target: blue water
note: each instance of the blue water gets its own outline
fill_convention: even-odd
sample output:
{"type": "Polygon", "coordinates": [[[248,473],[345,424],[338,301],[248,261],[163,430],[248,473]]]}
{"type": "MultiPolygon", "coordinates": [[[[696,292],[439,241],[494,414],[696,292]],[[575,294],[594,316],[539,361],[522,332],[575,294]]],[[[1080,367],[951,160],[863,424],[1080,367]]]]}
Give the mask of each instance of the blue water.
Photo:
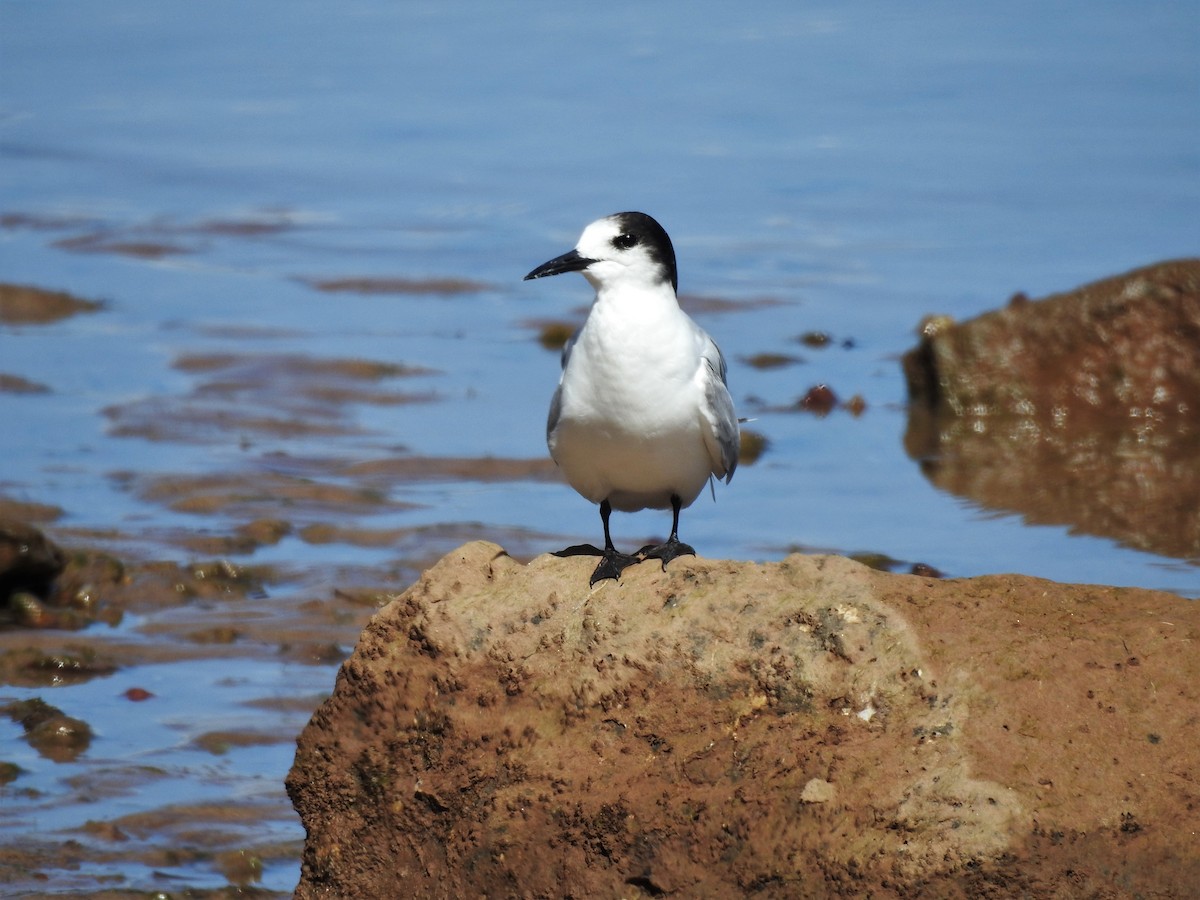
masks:
{"type": "MultiPolygon", "coordinates": [[[[742,407],[788,405],[817,382],[868,402],[862,417],[761,413],[753,426],[771,441],[766,456],[684,514],[682,536],[706,555],[775,560],[792,548],[879,552],[960,575],[1005,572],[1200,593],[1200,569],[1057,527],[1034,527],[937,491],[902,452],[905,390],[897,359],[927,312],[967,318],[1004,303],[1014,291],[1043,295],[1200,248],[1200,7],[1190,3],[830,4],[610,3],[587,9],[559,4],[316,2],[0,2],[0,213],[39,220],[0,229],[0,278],[106,300],[106,310],[46,326],[0,327],[0,371],[49,385],[51,395],[0,394],[0,493],[64,507],[63,528],[116,528],[152,541],[174,528],[222,531],[222,517],[180,514],[145,500],[112,473],[188,475],[266,465],[273,453],[366,460],[396,455],[542,457],[545,408],[557,376],[557,356],[538,347],[528,320],[573,316],[591,297],[582,278],[522,284],[525,271],[570,247],[587,221],[618,209],[642,209],[659,218],[675,239],[684,293],[744,302],[744,308],[698,315],[729,357],[732,395],[742,407]],[[228,435],[202,442],[155,442],[110,434],[106,406],[187,395],[195,379],[170,365],[181,353],[290,353],[401,362],[434,370],[402,387],[436,392],[438,402],[346,408],[347,433],[317,438],[228,435]],[[471,278],[483,289],[449,296],[321,294],[304,280],[341,277],[471,278]],[[186,251],[157,259],[63,249],[56,241],[94,234],[113,241],[163,241],[186,251]],[[760,372],[740,360],[763,351],[801,354],[802,366],[760,372]],[[806,330],[829,331],[837,346],[809,351],[793,339],[806,330]],[[275,225],[259,234],[222,234],[213,221],[275,225]]],[[[598,536],[596,511],[559,483],[437,481],[399,487],[393,499],[418,505],[371,516],[370,528],[459,525],[454,534],[512,536],[511,550],[531,553],[598,536]]],[[[398,553],[339,544],[313,546],[290,538],[260,558],[309,566],[376,564],[398,553]]],[[[665,531],[661,512],[613,519],[619,543],[665,531]]],[[[150,555],[188,555],[165,542],[150,555]]],[[[282,779],[284,763],[274,759],[263,770],[282,779]]]]}

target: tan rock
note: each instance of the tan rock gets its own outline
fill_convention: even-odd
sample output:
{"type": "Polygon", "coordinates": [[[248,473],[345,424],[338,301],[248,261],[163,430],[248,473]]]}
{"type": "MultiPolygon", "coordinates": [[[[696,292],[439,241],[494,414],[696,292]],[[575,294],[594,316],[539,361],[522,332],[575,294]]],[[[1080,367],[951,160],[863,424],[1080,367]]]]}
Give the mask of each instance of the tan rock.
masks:
{"type": "Polygon", "coordinates": [[[1146,591],[1063,585],[1016,576],[944,581],[876,572],[842,558],[793,556],[773,565],[681,558],[666,571],[649,562],[588,590],[591,559],[540,557],[524,567],[491,543],[472,543],[447,556],[374,617],[301,739],[287,787],[308,831],[298,896],[454,896],[612,897],[670,893],[686,896],[942,895],[1117,896],[1129,890],[1172,895],[1200,882],[1197,760],[1200,607],[1174,596],[1146,591]]]}

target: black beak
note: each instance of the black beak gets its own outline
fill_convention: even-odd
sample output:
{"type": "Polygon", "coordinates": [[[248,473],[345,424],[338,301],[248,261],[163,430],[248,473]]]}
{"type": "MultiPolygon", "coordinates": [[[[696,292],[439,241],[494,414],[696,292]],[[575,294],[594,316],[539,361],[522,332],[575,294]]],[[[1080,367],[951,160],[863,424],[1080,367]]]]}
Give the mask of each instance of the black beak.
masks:
{"type": "Polygon", "coordinates": [[[531,280],[543,277],[555,275],[567,272],[582,271],[596,261],[582,256],[574,249],[539,266],[527,274],[523,280],[531,280]]]}

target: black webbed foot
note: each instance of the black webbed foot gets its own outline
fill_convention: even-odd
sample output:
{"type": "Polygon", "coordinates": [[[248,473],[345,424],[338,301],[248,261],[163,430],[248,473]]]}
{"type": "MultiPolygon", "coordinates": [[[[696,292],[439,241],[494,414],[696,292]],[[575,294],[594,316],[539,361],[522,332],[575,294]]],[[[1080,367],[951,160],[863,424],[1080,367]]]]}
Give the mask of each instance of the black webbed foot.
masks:
{"type": "Polygon", "coordinates": [[[617,580],[624,569],[640,561],[639,557],[632,555],[624,554],[614,550],[609,550],[602,553],[603,558],[594,571],[590,579],[589,586],[593,586],[601,580],[610,579],[617,580]]]}
{"type": "Polygon", "coordinates": [[[640,553],[642,559],[660,559],[664,572],[668,563],[678,557],[687,555],[696,556],[695,550],[689,545],[680,541],[674,537],[662,544],[643,549],[640,553]]]}
{"type": "Polygon", "coordinates": [[[601,556],[606,555],[604,551],[594,545],[588,544],[579,544],[570,546],[558,551],[553,551],[551,555],[562,558],[564,557],[585,556],[601,556]]]}

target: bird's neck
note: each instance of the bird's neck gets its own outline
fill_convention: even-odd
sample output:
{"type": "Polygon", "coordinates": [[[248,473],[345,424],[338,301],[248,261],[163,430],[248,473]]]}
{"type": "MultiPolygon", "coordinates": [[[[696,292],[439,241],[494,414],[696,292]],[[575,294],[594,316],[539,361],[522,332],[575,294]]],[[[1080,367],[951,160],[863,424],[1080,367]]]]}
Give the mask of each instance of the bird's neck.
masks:
{"type": "Polygon", "coordinates": [[[675,292],[668,283],[650,284],[635,284],[596,285],[595,308],[609,310],[632,320],[676,313],[680,309],[675,292]]]}

